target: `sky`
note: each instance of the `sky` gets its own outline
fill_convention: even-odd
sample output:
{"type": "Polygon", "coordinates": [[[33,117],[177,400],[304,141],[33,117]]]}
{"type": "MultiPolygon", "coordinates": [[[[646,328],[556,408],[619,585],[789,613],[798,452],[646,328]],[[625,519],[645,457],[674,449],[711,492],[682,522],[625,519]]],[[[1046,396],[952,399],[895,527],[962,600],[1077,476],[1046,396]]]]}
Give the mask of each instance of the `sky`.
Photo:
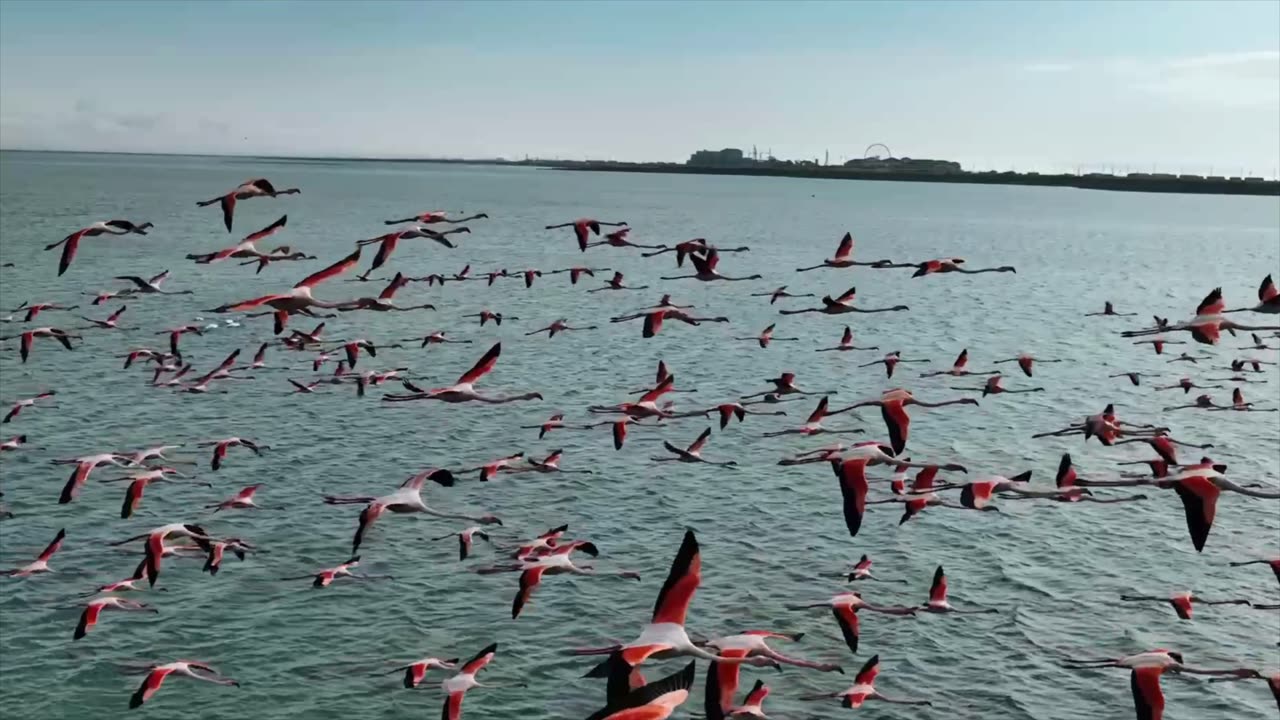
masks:
{"type": "Polygon", "coordinates": [[[0,1],[0,148],[11,149],[383,157],[492,157],[682,161],[699,148],[754,147],[782,158],[860,158],[871,143],[885,143],[896,156],[959,160],[966,168],[1059,171],[1144,171],[1276,175],[1280,166],[1280,2],[730,2],[307,2],[232,0],[221,2],[36,2],[0,1]]]}

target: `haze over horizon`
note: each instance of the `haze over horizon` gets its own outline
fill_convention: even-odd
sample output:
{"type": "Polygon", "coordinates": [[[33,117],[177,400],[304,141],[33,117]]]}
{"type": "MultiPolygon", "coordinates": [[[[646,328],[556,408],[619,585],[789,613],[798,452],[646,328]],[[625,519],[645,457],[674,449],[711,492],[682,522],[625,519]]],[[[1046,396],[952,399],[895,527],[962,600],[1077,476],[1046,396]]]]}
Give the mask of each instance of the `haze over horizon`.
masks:
{"type": "Polygon", "coordinates": [[[361,157],[524,157],[683,162],[695,149],[756,146],[783,159],[860,157],[870,143],[886,143],[896,155],[958,160],[969,169],[1161,171],[1275,176],[1280,165],[1280,3],[713,3],[247,3],[42,2],[0,2],[0,148],[17,149],[361,157]]]}

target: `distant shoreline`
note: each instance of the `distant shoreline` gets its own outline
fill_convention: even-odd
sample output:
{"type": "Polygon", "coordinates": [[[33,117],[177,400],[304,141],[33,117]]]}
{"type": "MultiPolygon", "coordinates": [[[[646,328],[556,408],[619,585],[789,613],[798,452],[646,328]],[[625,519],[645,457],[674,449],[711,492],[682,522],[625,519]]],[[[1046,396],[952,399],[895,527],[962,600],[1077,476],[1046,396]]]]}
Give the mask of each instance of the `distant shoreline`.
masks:
{"type": "MultiPolygon", "coordinates": [[[[585,172],[647,173],[693,175],[727,175],[818,179],[1055,187],[1132,192],[1199,194],[1250,196],[1280,196],[1280,181],[1235,179],[1195,176],[1165,177],[1138,177],[1098,174],[1081,175],[1002,172],[970,172],[934,174],[858,170],[839,166],[796,166],[774,165],[747,167],[708,167],[669,163],[630,163],[626,162],[431,158],[316,157],[245,155],[195,155],[189,157],[258,159],[276,162],[375,162],[405,164],[442,164],[488,166],[528,167],[585,172]]],[[[78,151],[2,150],[6,152],[44,152],[70,154],[181,156],[163,153],[123,153],[78,151]]]]}

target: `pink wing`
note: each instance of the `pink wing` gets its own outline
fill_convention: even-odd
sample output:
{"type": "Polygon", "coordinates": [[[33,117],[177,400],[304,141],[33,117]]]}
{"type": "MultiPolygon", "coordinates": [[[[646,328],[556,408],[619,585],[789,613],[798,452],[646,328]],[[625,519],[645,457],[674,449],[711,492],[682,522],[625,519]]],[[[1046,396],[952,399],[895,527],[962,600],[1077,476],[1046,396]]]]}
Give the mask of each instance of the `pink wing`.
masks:
{"type": "Polygon", "coordinates": [[[499,342],[492,346],[478,362],[468,371],[459,378],[458,384],[471,384],[477,381],[492,370],[498,359],[501,352],[501,343],[499,342]]]}
{"type": "Polygon", "coordinates": [[[293,287],[304,287],[313,288],[321,283],[349,270],[359,262],[362,248],[357,247],[355,251],[338,262],[307,277],[293,287]]]}

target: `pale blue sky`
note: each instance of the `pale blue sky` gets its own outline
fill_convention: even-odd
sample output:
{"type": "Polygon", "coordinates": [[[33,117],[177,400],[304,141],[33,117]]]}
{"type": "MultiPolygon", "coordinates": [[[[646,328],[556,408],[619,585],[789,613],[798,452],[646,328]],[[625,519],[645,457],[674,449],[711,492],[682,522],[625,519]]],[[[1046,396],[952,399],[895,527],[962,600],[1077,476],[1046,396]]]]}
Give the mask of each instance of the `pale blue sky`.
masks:
{"type": "Polygon", "coordinates": [[[757,145],[782,157],[859,156],[869,143],[884,142],[898,155],[957,159],[971,167],[1066,169],[1099,167],[1274,174],[1280,162],[1280,2],[1141,3],[603,2],[108,2],[30,2],[0,1],[0,147],[19,148],[304,155],[545,157],[682,160],[696,148],[757,145]]]}

